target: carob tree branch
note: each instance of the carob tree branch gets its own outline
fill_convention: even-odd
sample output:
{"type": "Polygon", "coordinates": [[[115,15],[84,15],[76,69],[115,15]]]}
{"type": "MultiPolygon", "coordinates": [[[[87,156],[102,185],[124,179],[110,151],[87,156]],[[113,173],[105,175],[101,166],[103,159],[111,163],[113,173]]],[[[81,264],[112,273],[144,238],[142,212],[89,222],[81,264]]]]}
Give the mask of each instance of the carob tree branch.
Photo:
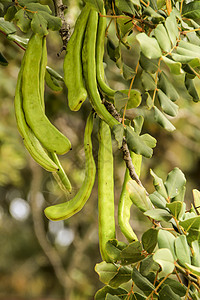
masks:
{"type": "MultiPolygon", "coordinates": [[[[129,149],[127,143],[124,137],[123,140],[121,149],[123,153],[123,160],[124,160],[129,171],[130,177],[137,182],[140,186],[144,188],[144,187],[137,174],[131,158],[129,149]]],[[[107,109],[112,116],[120,122],[121,122],[122,119],[113,104],[106,101],[105,100],[104,104],[107,109]]],[[[149,195],[147,191],[146,192],[146,188],[145,190],[147,195],[149,195]]]]}
{"type": "Polygon", "coordinates": [[[60,56],[60,55],[62,52],[62,51],[66,50],[66,47],[70,37],[70,25],[66,22],[64,14],[64,11],[67,7],[64,5],[63,4],[62,0],[53,0],[54,5],[55,9],[55,15],[59,17],[60,17],[62,24],[61,29],[59,31],[60,34],[62,39],[63,45],[60,51],[57,55],[60,56]]]}

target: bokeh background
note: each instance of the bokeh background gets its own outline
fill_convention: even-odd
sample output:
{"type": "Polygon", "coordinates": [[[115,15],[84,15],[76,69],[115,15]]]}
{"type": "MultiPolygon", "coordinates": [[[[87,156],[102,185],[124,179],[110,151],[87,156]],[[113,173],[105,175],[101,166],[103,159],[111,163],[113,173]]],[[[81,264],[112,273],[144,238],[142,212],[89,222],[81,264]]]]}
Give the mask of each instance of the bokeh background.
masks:
{"type": "MultiPolygon", "coordinates": [[[[96,182],[91,197],[82,211],[68,220],[55,222],[49,221],[44,215],[43,211],[46,206],[66,201],[76,193],[84,178],[84,158],[83,139],[85,122],[90,109],[90,104],[86,101],[79,112],[71,112],[67,105],[67,91],[63,84],[63,92],[54,92],[46,86],[45,93],[46,113],[50,119],[72,142],[73,150],[60,158],[64,168],[69,176],[73,186],[72,195],[66,195],[62,192],[51,174],[45,171],[34,162],[25,148],[17,129],[13,104],[18,73],[23,55],[23,50],[0,34],[0,50],[5,56],[9,63],[6,67],[0,65],[0,300],[26,300],[30,299],[45,300],[90,300],[98,289],[103,286],[94,270],[95,264],[101,261],[98,245],[97,183],[96,182]]],[[[178,130],[172,133],[167,132],[156,124],[150,111],[141,109],[129,111],[128,115],[130,119],[140,113],[146,116],[143,131],[151,134],[158,140],[152,159],[143,159],[141,179],[149,193],[153,192],[152,179],[149,172],[150,168],[158,175],[165,180],[167,174],[175,167],[179,167],[185,174],[187,181],[186,201],[189,210],[192,200],[192,188],[200,189],[200,104],[179,98],[180,110],[178,116],[172,121],[178,130]]],[[[47,38],[48,52],[48,65],[63,75],[63,65],[64,53],[57,57],[62,45],[61,40],[57,32],[50,32],[47,38]]],[[[113,148],[115,168],[115,201],[117,218],[117,205],[122,185],[125,168],[121,153],[113,140],[113,148]]],[[[110,85],[114,88],[127,88],[128,84],[122,77],[114,62],[113,63],[106,54],[105,59],[107,66],[105,70],[110,85]]],[[[148,221],[134,206],[131,213],[131,223],[139,238],[151,225],[148,221]]],[[[66,11],[66,18],[72,29],[82,4],[81,0],[63,1],[68,7],[66,11]]],[[[123,54],[127,65],[135,66],[138,57],[124,49],[123,54]]],[[[97,121],[93,133],[94,158],[98,160],[97,121]]],[[[125,240],[116,224],[117,236],[118,240],[125,240]]],[[[177,88],[181,91],[180,78],[176,76],[173,80],[177,81],[177,88]]],[[[115,39],[115,29],[111,25],[109,33],[115,39]]],[[[200,80],[196,80],[196,87],[200,93],[200,80]]],[[[49,5],[53,9],[51,1],[40,1],[49,5]]],[[[18,34],[23,36],[19,30],[18,34]]]]}

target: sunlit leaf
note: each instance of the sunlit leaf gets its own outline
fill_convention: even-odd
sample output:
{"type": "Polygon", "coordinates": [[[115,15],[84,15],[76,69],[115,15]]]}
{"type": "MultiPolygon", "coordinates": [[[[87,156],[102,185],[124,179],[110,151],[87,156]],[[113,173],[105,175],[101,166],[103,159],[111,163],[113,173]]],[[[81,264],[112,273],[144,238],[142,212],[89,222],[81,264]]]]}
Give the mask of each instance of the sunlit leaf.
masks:
{"type": "Polygon", "coordinates": [[[167,32],[163,24],[158,24],[154,30],[154,34],[158,42],[160,47],[166,52],[169,52],[171,49],[171,44],[168,33],[167,32]]]}
{"type": "Polygon", "coordinates": [[[126,186],[127,190],[128,190],[129,196],[133,203],[143,212],[152,208],[152,205],[148,197],[147,197],[145,189],[138,184],[135,180],[129,180],[126,186]]]}
{"type": "Polygon", "coordinates": [[[5,18],[1,17],[0,20],[0,30],[4,32],[6,35],[11,34],[16,32],[16,28],[15,28],[14,24],[11,23],[3,19],[5,18]]]}
{"type": "Polygon", "coordinates": [[[164,248],[168,248],[171,252],[173,256],[174,260],[176,260],[175,247],[175,236],[171,233],[166,230],[159,230],[158,235],[158,246],[160,249],[164,248]]]}
{"type": "Polygon", "coordinates": [[[184,175],[182,171],[178,168],[174,168],[168,175],[165,184],[164,182],[168,195],[169,198],[172,198],[179,194],[180,191],[183,186],[185,186],[186,182],[185,176],[184,175]]]}
{"type": "Polygon", "coordinates": [[[159,192],[155,191],[155,192],[149,195],[149,197],[154,206],[158,207],[156,208],[160,208],[162,209],[166,207],[166,203],[167,203],[165,199],[159,192]]]}
{"type": "Polygon", "coordinates": [[[183,266],[186,266],[186,262],[188,264],[191,264],[191,255],[189,246],[187,242],[186,236],[182,235],[180,236],[178,236],[175,240],[175,250],[178,262],[183,266]]]}
{"type": "Polygon", "coordinates": [[[173,272],[174,268],[174,259],[170,250],[165,248],[162,249],[158,249],[153,256],[154,261],[156,262],[161,266],[162,270],[159,274],[161,278],[173,272]]]}
{"type": "Polygon", "coordinates": [[[172,216],[167,210],[156,208],[157,209],[153,209],[145,211],[144,214],[145,215],[157,221],[169,221],[172,217],[172,216]]]}
{"type": "Polygon", "coordinates": [[[162,55],[162,53],[157,41],[155,38],[148,37],[145,33],[138,33],[136,37],[137,40],[140,44],[141,50],[142,52],[147,58],[152,59],[156,59],[161,57],[162,55]]]}

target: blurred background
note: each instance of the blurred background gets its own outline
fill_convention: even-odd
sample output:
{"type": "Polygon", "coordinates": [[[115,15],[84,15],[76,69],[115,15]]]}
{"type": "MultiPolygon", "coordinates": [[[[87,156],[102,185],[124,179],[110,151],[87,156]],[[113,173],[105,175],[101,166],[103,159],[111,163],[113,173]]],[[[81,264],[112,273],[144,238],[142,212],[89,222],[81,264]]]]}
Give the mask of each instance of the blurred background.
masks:
{"type": "MultiPolygon", "coordinates": [[[[70,220],[54,222],[47,220],[43,212],[45,207],[68,200],[77,192],[84,178],[84,158],[83,139],[85,122],[90,109],[90,104],[86,101],[79,112],[71,112],[67,105],[67,92],[64,84],[62,92],[54,92],[46,86],[45,92],[46,112],[49,118],[70,140],[74,149],[69,153],[60,157],[61,162],[72,183],[73,189],[72,195],[65,195],[55,181],[52,175],[44,170],[34,162],[25,148],[21,137],[17,129],[13,104],[18,73],[23,55],[23,50],[0,34],[0,50],[5,56],[9,63],[6,67],[0,65],[0,300],[26,300],[30,299],[45,300],[91,300],[98,289],[103,286],[94,270],[95,264],[101,261],[98,245],[97,183],[96,182],[91,197],[81,212],[75,215],[70,220]]],[[[131,118],[140,113],[146,116],[143,131],[149,133],[158,140],[152,159],[143,159],[141,180],[149,193],[153,192],[152,179],[149,172],[150,168],[165,181],[168,172],[178,166],[185,174],[187,181],[186,201],[189,210],[192,200],[192,188],[200,189],[199,171],[200,167],[200,121],[200,105],[181,97],[179,115],[172,121],[178,130],[170,134],[154,122],[151,112],[141,108],[136,111],[129,111],[127,115],[131,118]]],[[[57,32],[50,32],[47,38],[48,52],[48,64],[63,76],[63,67],[64,51],[58,58],[57,54],[63,45],[57,32]]],[[[113,140],[113,146],[115,169],[115,200],[117,215],[117,205],[121,189],[125,167],[121,153],[113,140]]],[[[115,64],[105,55],[107,66],[105,70],[110,85],[114,88],[127,88],[129,83],[123,79],[115,64]]],[[[139,238],[151,225],[134,206],[131,215],[131,223],[139,238]]],[[[66,18],[72,29],[83,1],[75,1],[62,1],[67,5],[66,18]]],[[[138,58],[124,48],[123,53],[127,65],[135,66],[138,58]]],[[[93,133],[94,156],[97,161],[98,144],[97,137],[97,121],[93,133]]],[[[117,236],[118,240],[125,240],[116,224],[117,236]]],[[[181,89],[180,79],[176,75],[177,87],[181,89]]],[[[196,80],[196,88],[200,93],[200,81],[196,80]]],[[[42,1],[52,7],[50,1],[42,1]]],[[[114,35],[114,26],[109,32],[114,35]]],[[[23,35],[19,30],[18,34],[23,35]]]]}

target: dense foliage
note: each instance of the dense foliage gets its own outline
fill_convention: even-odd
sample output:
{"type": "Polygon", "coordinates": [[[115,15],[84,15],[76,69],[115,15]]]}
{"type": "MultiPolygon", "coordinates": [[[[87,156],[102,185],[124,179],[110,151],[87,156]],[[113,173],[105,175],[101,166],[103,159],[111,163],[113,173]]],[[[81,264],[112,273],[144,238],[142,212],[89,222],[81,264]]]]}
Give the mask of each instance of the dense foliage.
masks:
{"type": "MultiPolygon", "coordinates": [[[[62,91],[61,81],[67,86],[68,106],[73,111],[81,110],[83,103],[87,101],[91,111],[86,122],[84,140],[85,162],[85,178],[77,194],[67,202],[49,206],[45,210],[45,215],[51,220],[65,220],[81,210],[90,196],[97,175],[98,183],[99,246],[102,260],[95,268],[100,280],[105,286],[96,293],[95,299],[200,299],[200,241],[199,237],[200,227],[200,191],[193,189],[194,204],[187,208],[185,199],[186,181],[184,174],[177,167],[170,171],[165,182],[151,169],[154,191],[149,194],[140,180],[143,171],[142,158],[151,158],[157,141],[151,132],[146,132],[145,123],[152,122],[170,132],[176,132],[174,121],[178,115],[179,109],[187,101],[189,108],[191,101],[198,102],[199,98],[195,84],[200,75],[200,40],[199,35],[200,1],[156,1],[122,0],[118,1],[88,0],[84,2],[72,34],[68,42],[69,31],[63,18],[63,9],[58,1],[54,1],[56,17],[48,5],[36,0],[25,1],[15,0],[1,3],[0,9],[5,12],[4,17],[0,18],[0,32],[23,49],[26,50],[21,65],[15,96],[15,113],[18,127],[25,146],[37,163],[53,174],[65,194],[70,193],[72,189],[70,181],[56,154],[64,154],[70,150],[72,143],[49,120],[45,114],[44,93],[44,82],[54,91],[62,91]],[[112,140],[115,141],[126,163],[126,170],[118,207],[118,224],[127,242],[117,240],[115,230],[113,157],[112,140]],[[47,67],[47,55],[46,40],[49,30],[60,32],[63,42],[63,48],[67,50],[63,64],[64,78],[54,69],[47,67]],[[150,221],[152,226],[142,234],[140,241],[129,224],[130,210],[133,203],[150,221]],[[104,73],[104,45],[108,57],[107,62],[114,63],[119,76],[118,85],[110,87],[104,73]],[[92,142],[92,133],[93,125],[99,142],[97,173],[93,157],[92,142]]],[[[5,67],[8,63],[4,54],[0,52],[0,63],[5,67]]]]}

